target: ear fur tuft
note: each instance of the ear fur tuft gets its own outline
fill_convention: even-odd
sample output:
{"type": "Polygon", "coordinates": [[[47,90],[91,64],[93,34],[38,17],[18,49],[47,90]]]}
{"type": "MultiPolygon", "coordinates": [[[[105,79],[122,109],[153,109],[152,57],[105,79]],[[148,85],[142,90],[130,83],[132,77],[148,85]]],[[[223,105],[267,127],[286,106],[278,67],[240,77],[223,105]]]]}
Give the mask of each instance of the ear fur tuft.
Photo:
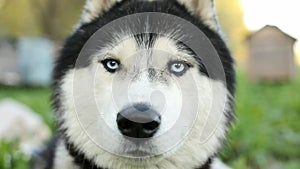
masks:
{"type": "Polygon", "coordinates": [[[189,12],[198,17],[208,26],[212,29],[217,32],[220,32],[220,28],[219,23],[217,17],[214,0],[177,0],[180,4],[184,5],[188,10],[189,12]]]}
{"type": "Polygon", "coordinates": [[[122,0],[87,0],[80,20],[79,25],[83,25],[82,24],[91,22],[94,19],[100,15],[101,15],[106,11],[110,9],[114,4],[121,1],[122,0]]]}

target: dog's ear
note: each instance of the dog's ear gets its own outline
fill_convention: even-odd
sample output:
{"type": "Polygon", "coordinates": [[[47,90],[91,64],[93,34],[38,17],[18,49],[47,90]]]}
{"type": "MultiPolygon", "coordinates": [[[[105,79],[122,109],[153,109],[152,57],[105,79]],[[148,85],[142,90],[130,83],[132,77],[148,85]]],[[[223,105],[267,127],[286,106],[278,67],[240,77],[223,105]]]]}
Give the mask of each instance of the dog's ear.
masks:
{"type": "Polygon", "coordinates": [[[201,21],[212,29],[218,32],[220,31],[220,28],[215,8],[215,4],[214,0],[177,0],[178,2],[186,7],[190,13],[199,18],[201,21]]]}
{"type": "Polygon", "coordinates": [[[94,19],[102,14],[106,11],[110,9],[113,5],[122,0],[86,0],[86,4],[85,4],[83,12],[78,26],[84,24],[84,23],[88,23],[92,21],[94,19]]]}
{"type": "MultiPolygon", "coordinates": [[[[220,33],[220,29],[216,13],[214,0],[177,0],[180,4],[184,5],[187,8],[189,12],[198,17],[201,21],[212,29],[220,33]]],[[[86,2],[80,21],[77,26],[76,28],[83,24],[91,22],[94,19],[108,10],[116,3],[123,0],[86,0],[86,2]]]]}

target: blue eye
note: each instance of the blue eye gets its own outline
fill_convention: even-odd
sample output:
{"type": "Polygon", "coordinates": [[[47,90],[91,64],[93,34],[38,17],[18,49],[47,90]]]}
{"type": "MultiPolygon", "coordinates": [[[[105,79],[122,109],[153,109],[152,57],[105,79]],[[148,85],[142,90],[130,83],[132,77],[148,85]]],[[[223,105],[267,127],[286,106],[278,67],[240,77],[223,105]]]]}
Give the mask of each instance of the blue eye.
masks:
{"type": "Polygon", "coordinates": [[[175,63],[171,65],[171,70],[174,72],[179,73],[183,71],[184,71],[185,67],[185,65],[181,63],[175,63]]]}
{"type": "Polygon", "coordinates": [[[183,61],[173,61],[169,63],[168,66],[169,72],[177,76],[180,76],[184,74],[190,66],[185,62],[183,61]]]}
{"type": "Polygon", "coordinates": [[[106,70],[111,73],[113,73],[117,71],[120,67],[120,62],[118,60],[110,58],[106,59],[101,61],[101,62],[106,70]]]}

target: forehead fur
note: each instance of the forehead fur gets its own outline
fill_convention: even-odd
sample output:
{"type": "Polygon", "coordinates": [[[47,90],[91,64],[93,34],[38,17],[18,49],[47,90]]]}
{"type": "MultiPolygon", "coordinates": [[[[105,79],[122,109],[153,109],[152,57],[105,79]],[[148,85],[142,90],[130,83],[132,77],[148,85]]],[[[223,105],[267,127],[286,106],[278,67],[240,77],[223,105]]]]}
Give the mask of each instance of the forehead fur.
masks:
{"type": "Polygon", "coordinates": [[[119,40],[117,40],[110,45],[112,49],[108,49],[110,54],[111,53],[117,56],[124,58],[135,55],[135,54],[141,50],[154,50],[161,51],[175,55],[179,52],[179,45],[177,45],[175,40],[168,37],[160,36],[156,36],[154,40],[152,40],[151,44],[146,42],[149,42],[151,37],[147,34],[142,34],[144,35],[139,35],[139,37],[130,37],[119,40]]]}
{"type": "Polygon", "coordinates": [[[115,57],[126,59],[128,57],[135,55],[138,49],[137,43],[133,37],[129,38],[127,38],[123,40],[116,42],[115,42],[111,45],[113,46],[112,49],[107,51],[107,52],[115,57]]]}
{"type": "Polygon", "coordinates": [[[149,63],[149,60],[156,61],[158,66],[161,62],[162,63],[166,62],[166,60],[183,60],[192,63],[197,64],[196,60],[193,57],[194,53],[183,46],[183,44],[173,38],[165,36],[156,35],[142,34],[143,35],[133,36],[129,37],[118,40],[116,40],[109,45],[110,47],[105,49],[100,52],[102,56],[106,57],[110,57],[117,58],[123,61],[131,57],[138,57],[141,59],[143,56],[149,63]]]}

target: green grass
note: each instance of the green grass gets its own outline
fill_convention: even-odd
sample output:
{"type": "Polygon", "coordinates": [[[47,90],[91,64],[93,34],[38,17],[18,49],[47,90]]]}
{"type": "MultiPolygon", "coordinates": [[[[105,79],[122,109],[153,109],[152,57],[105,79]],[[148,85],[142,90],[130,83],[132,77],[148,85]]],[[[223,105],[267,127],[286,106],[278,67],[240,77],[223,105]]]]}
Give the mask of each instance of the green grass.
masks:
{"type": "Polygon", "coordinates": [[[240,73],[238,75],[238,80],[236,100],[236,107],[237,119],[229,136],[229,142],[223,151],[222,156],[233,168],[240,169],[263,169],[267,168],[278,169],[300,169],[300,127],[299,123],[300,117],[300,75],[294,80],[289,82],[273,83],[259,83],[250,81],[245,78],[244,74],[240,73]]]}
{"type": "MultiPolygon", "coordinates": [[[[30,107],[34,111],[41,115],[45,122],[50,128],[51,130],[55,129],[54,117],[50,110],[50,102],[51,90],[48,88],[43,88],[21,87],[14,87],[0,86],[0,100],[6,98],[11,98],[16,100],[30,107]]],[[[18,148],[18,140],[10,141],[4,140],[0,140],[0,169],[29,169],[30,158],[21,153],[18,148]]]]}
{"type": "Polygon", "coordinates": [[[0,99],[7,98],[11,98],[16,100],[26,105],[32,109],[35,112],[42,116],[46,124],[53,130],[55,125],[54,122],[54,118],[53,113],[51,113],[50,103],[51,91],[49,88],[37,87],[36,88],[32,87],[14,87],[0,86],[0,99]]]}
{"type": "MultiPolygon", "coordinates": [[[[300,169],[300,76],[298,73],[298,78],[290,82],[276,83],[258,83],[247,80],[241,70],[238,75],[238,81],[236,99],[236,105],[237,119],[229,135],[229,140],[221,154],[224,161],[235,169],[263,169],[267,168],[274,169],[300,169]]],[[[52,90],[45,88],[27,88],[23,87],[19,88],[2,86],[0,89],[0,99],[8,97],[13,98],[27,105],[36,112],[40,114],[49,126],[54,130],[54,119],[50,110],[50,106],[49,98],[52,90]]],[[[0,169],[23,169],[29,159],[19,152],[16,145],[16,140],[12,143],[3,140],[0,144],[0,169]]]]}
{"type": "Polygon", "coordinates": [[[0,140],[0,168],[3,169],[29,169],[30,167],[29,168],[30,157],[26,156],[27,155],[22,154],[22,152],[18,150],[18,142],[17,140],[11,141],[2,140],[1,142],[0,140]]]}

